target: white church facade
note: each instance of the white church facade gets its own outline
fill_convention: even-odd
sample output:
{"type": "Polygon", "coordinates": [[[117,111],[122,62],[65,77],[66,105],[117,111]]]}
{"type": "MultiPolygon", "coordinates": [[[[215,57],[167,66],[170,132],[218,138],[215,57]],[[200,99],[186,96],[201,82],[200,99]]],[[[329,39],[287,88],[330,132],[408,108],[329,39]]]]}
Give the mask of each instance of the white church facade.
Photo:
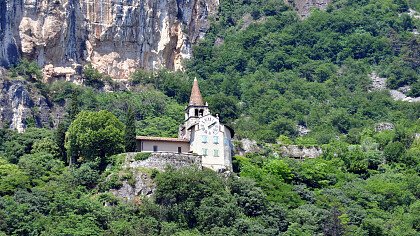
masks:
{"type": "Polygon", "coordinates": [[[213,116],[208,108],[208,104],[204,102],[198,85],[198,81],[194,79],[189,103],[185,110],[185,122],[179,126],[178,138],[139,136],[136,138],[137,150],[143,152],[166,152],[183,153],[198,154],[197,158],[202,158],[202,163],[203,167],[211,168],[216,171],[228,170],[232,170],[232,154],[233,150],[232,139],[234,135],[233,129],[221,123],[218,116],[213,116]]]}

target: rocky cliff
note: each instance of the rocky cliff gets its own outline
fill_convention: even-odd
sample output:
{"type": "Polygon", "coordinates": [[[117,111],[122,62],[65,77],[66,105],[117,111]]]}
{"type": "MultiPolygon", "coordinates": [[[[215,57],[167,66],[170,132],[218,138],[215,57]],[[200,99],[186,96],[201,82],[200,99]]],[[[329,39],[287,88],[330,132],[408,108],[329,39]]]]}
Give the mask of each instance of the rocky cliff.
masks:
{"type": "Polygon", "coordinates": [[[17,79],[11,80],[3,78],[0,73],[0,127],[7,127],[15,129],[19,132],[23,132],[28,126],[39,127],[52,127],[54,122],[54,114],[57,114],[52,105],[45,96],[40,93],[39,89],[35,88],[34,85],[22,79],[17,79]]]}
{"type": "Polygon", "coordinates": [[[217,12],[219,1],[215,0],[46,0],[1,0],[0,5],[0,66],[8,66],[16,61],[22,56],[35,60],[44,68],[44,74],[48,77],[68,77],[79,72],[84,64],[91,63],[100,71],[116,78],[126,78],[135,68],[146,68],[150,69],[164,67],[177,70],[182,68],[181,59],[191,57],[191,45],[204,36],[209,26],[209,18],[217,12]]]}

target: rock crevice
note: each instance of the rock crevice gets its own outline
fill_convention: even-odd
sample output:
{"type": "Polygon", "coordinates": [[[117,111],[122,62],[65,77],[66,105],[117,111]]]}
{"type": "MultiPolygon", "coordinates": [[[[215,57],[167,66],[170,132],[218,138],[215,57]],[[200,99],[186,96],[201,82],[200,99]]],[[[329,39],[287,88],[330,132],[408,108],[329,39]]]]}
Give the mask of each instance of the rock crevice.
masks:
{"type": "MultiPolygon", "coordinates": [[[[217,13],[219,4],[218,0],[77,0],[8,0],[0,2],[0,66],[9,66],[18,61],[21,56],[37,61],[40,66],[48,68],[57,67],[73,70],[76,75],[80,66],[90,63],[101,72],[110,75],[115,78],[126,78],[137,68],[151,69],[165,67],[172,70],[182,69],[181,60],[191,56],[192,45],[202,38],[209,27],[209,17],[217,13]]],[[[52,75],[47,73],[47,77],[52,75]]]]}

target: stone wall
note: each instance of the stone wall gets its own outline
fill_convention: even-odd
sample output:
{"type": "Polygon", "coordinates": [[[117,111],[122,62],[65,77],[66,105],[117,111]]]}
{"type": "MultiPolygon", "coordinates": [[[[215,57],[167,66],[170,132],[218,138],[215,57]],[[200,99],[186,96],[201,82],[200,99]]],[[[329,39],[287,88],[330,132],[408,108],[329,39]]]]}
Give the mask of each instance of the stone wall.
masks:
{"type": "Polygon", "coordinates": [[[127,153],[124,165],[122,171],[131,171],[135,180],[135,185],[130,185],[127,180],[123,181],[122,186],[118,189],[114,189],[110,190],[114,195],[128,201],[137,201],[139,196],[152,196],[156,189],[156,184],[151,175],[151,170],[156,169],[163,172],[168,166],[178,169],[184,167],[195,167],[200,171],[202,168],[202,161],[201,156],[185,153],[164,153],[166,152],[151,153],[147,159],[143,160],[134,160],[137,153],[133,152],[134,153],[127,153]]]}
{"type": "Polygon", "coordinates": [[[135,158],[136,153],[128,153],[126,159],[125,168],[137,168],[139,167],[155,169],[162,171],[168,166],[178,169],[183,167],[194,166],[201,169],[202,164],[202,160],[201,156],[185,153],[178,153],[160,152],[155,153],[150,153],[150,157],[145,160],[140,160],[136,161],[135,158]]]}

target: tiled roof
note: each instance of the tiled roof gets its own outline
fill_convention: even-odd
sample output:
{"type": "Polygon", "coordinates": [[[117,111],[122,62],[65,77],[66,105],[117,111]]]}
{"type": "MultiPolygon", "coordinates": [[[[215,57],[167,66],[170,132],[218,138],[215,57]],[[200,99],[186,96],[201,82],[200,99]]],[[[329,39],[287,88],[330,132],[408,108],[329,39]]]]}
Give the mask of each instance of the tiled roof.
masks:
{"type": "Polygon", "coordinates": [[[136,139],[139,140],[145,140],[156,141],[160,141],[177,142],[185,142],[189,143],[189,140],[177,138],[163,137],[159,137],[143,136],[136,136],[136,139]]]}
{"type": "Polygon", "coordinates": [[[204,106],[203,98],[202,97],[199,87],[197,79],[195,77],[193,84],[193,86],[191,92],[190,100],[189,105],[202,106],[204,106]]]}

